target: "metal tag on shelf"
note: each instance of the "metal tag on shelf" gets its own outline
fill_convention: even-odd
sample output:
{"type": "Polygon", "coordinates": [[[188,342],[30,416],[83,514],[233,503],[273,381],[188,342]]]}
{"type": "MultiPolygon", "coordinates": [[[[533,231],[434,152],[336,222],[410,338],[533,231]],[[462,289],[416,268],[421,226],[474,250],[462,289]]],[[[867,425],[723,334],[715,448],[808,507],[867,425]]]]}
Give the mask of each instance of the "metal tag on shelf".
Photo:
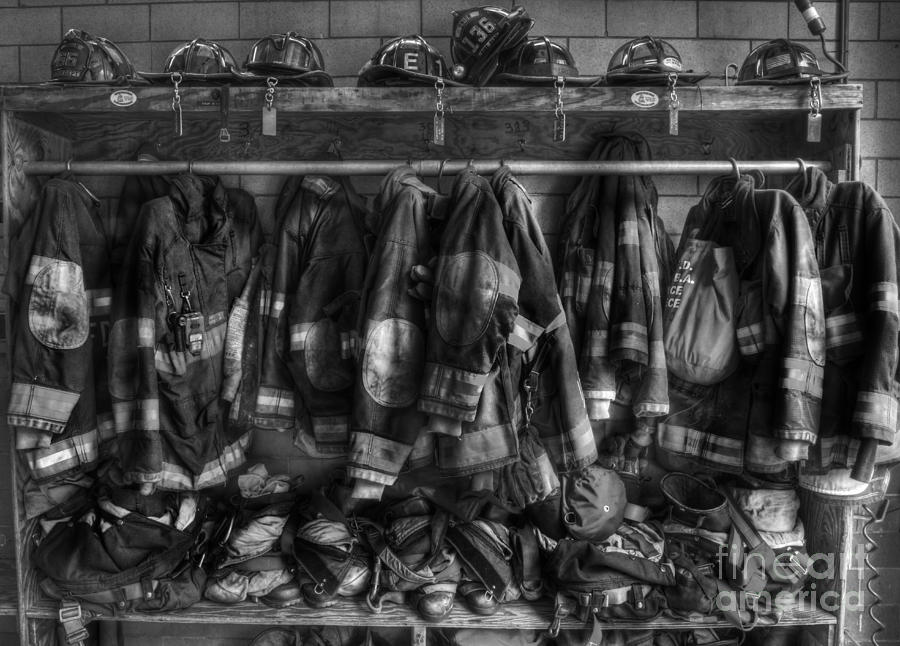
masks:
{"type": "Polygon", "coordinates": [[[262,134],[268,136],[276,136],[277,132],[277,110],[273,107],[264,107],[262,109],[262,134]]]}
{"type": "Polygon", "coordinates": [[[806,141],[809,142],[821,142],[822,120],[822,113],[809,113],[807,116],[806,141]]]}

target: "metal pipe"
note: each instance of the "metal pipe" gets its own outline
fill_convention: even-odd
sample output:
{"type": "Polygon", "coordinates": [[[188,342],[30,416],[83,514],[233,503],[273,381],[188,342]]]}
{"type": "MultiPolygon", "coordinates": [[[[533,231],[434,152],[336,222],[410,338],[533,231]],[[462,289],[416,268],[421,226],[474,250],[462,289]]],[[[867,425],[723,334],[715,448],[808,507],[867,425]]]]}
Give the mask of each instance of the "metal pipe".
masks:
{"type": "Polygon", "coordinates": [[[598,174],[605,175],[716,175],[734,172],[736,163],[738,170],[757,170],[773,174],[790,174],[798,172],[805,166],[815,166],[828,173],[832,168],[832,162],[791,160],[765,161],[750,160],[740,161],[568,161],[480,159],[481,160],[453,159],[309,161],[69,161],[33,161],[22,164],[25,175],[53,175],[68,171],[76,175],[138,175],[147,176],[190,172],[211,175],[299,175],[310,174],[359,176],[366,175],[382,175],[400,166],[408,165],[422,176],[450,175],[471,167],[478,173],[492,173],[504,165],[516,174],[571,176],[598,174]]]}

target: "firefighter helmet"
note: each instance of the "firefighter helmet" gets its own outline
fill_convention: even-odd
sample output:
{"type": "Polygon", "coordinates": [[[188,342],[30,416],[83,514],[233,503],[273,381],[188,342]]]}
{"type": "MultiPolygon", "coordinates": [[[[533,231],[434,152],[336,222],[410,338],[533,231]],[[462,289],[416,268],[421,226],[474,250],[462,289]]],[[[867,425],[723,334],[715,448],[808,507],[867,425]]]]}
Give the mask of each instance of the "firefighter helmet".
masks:
{"type": "Polygon", "coordinates": [[[96,37],[80,29],[69,29],[54,53],[51,64],[51,79],[57,81],[76,82],[80,81],[109,83],[130,80],[135,77],[135,70],[126,55],[112,42],[102,37],[96,37]]]}
{"type": "Polygon", "coordinates": [[[490,83],[499,85],[528,84],[552,84],[561,76],[566,84],[581,85],[594,85],[603,78],[599,76],[580,76],[574,59],[567,47],[544,36],[527,40],[514,49],[501,56],[498,65],[498,71],[490,83]]]}
{"type": "Polygon", "coordinates": [[[432,85],[440,79],[449,84],[460,84],[448,78],[449,72],[446,61],[438,49],[431,45],[421,35],[410,35],[391,39],[382,45],[370,60],[360,69],[357,86],[381,86],[432,85]]]}
{"type": "Polygon", "coordinates": [[[706,77],[709,73],[695,73],[684,69],[682,58],[677,51],[668,41],[647,35],[629,41],[617,49],[608,63],[606,79],[608,84],[615,85],[643,84],[654,85],[665,85],[670,74],[676,74],[679,82],[695,83],[706,77]]]}
{"type": "Polygon", "coordinates": [[[333,79],[324,71],[324,59],[321,52],[314,42],[294,32],[268,35],[256,41],[249,51],[244,67],[249,74],[246,78],[257,79],[272,76],[277,77],[280,82],[297,82],[303,85],[326,86],[333,86],[333,79]]]}
{"type": "Polygon", "coordinates": [[[827,74],[822,70],[814,53],[803,44],[785,39],[775,39],[762,44],[752,50],[745,59],[739,71],[737,84],[789,84],[808,83],[811,78],[819,78],[821,82],[837,81],[847,77],[847,73],[827,74]]]}
{"type": "Polygon", "coordinates": [[[534,23],[521,6],[510,10],[489,6],[483,6],[452,12],[454,17],[451,41],[451,55],[454,65],[452,72],[453,78],[464,83],[474,85],[485,85],[496,72],[499,56],[523,42],[534,23]]]}

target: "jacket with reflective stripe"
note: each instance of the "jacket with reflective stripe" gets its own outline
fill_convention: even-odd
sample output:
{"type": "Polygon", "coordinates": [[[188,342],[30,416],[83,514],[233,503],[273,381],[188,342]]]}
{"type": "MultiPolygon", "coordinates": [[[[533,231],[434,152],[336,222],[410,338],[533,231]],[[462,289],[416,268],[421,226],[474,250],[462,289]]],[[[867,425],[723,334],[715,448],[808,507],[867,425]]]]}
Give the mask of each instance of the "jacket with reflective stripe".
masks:
{"type": "Polygon", "coordinates": [[[852,467],[856,456],[856,440],[874,438],[884,445],[894,442],[897,430],[898,398],[900,387],[898,380],[898,275],[900,271],[900,229],[887,205],[878,193],[862,182],[832,183],[819,168],[810,168],[785,188],[796,197],[805,210],[814,234],[816,256],[821,274],[824,300],[827,356],[819,440],[805,467],[811,472],[820,472],[834,466],[852,467]]]}
{"type": "Polygon", "coordinates": [[[579,469],[594,462],[598,456],[580,385],[575,355],[558,292],[551,257],[528,193],[507,168],[503,167],[493,175],[492,184],[504,217],[504,227],[522,277],[518,301],[518,311],[513,332],[509,339],[513,382],[519,384],[530,375],[526,373],[516,376],[523,364],[531,366],[540,343],[550,344],[548,353],[543,355],[537,392],[533,394],[534,414],[531,419],[556,469],[563,472],[579,469]]]}
{"type": "Polygon", "coordinates": [[[382,183],[369,226],[375,238],[366,276],[360,307],[360,344],[353,409],[348,475],[352,477],[381,485],[392,485],[410,455],[424,425],[425,415],[416,406],[424,367],[427,306],[423,300],[410,294],[413,283],[411,272],[415,265],[426,265],[435,255],[431,237],[429,218],[434,204],[447,199],[423,183],[410,167],[403,167],[390,172],[382,183]]]}
{"type": "Polygon", "coordinates": [[[261,427],[290,428],[298,422],[302,433],[314,443],[311,451],[332,454],[346,453],[348,446],[359,298],[364,279],[367,258],[362,217],[348,185],[327,177],[307,176],[289,178],[283,187],[276,210],[279,223],[276,242],[277,248],[269,316],[263,353],[259,394],[256,407],[256,421],[261,427]]]}
{"type": "Polygon", "coordinates": [[[122,480],[129,483],[153,483],[163,489],[200,489],[224,482],[228,473],[243,463],[250,436],[247,429],[231,428],[226,419],[226,408],[221,397],[224,363],[224,346],[229,309],[244,287],[261,237],[254,199],[247,192],[226,190],[217,178],[184,174],[172,178],[169,195],[145,203],[138,218],[120,284],[115,295],[109,354],[110,382],[122,480]],[[178,343],[178,328],[170,321],[189,309],[199,315],[192,330],[201,342],[192,349],[178,343]]]}
{"type": "Polygon", "coordinates": [[[106,347],[111,299],[110,241],[102,226],[99,206],[77,182],[55,177],[44,184],[38,202],[10,248],[10,263],[5,288],[10,298],[12,383],[6,419],[16,433],[16,444],[35,479],[44,480],[93,466],[100,457],[101,436],[106,441],[114,435],[107,384],[106,347]]]}

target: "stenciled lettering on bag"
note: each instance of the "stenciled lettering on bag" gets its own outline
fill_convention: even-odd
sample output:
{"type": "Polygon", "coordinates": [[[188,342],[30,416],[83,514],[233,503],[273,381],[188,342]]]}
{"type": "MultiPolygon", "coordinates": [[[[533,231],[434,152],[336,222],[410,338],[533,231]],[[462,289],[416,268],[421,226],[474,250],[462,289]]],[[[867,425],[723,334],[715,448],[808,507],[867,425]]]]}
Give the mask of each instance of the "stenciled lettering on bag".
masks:
{"type": "Polygon", "coordinates": [[[678,266],[669,289],[669,296],[666,302],[666,308],[674,310],[680,307],[684,293],[685,285],[692,285],[694,282],[692,275],[694,268],[690,261],[682,260],[678,266]]]}

